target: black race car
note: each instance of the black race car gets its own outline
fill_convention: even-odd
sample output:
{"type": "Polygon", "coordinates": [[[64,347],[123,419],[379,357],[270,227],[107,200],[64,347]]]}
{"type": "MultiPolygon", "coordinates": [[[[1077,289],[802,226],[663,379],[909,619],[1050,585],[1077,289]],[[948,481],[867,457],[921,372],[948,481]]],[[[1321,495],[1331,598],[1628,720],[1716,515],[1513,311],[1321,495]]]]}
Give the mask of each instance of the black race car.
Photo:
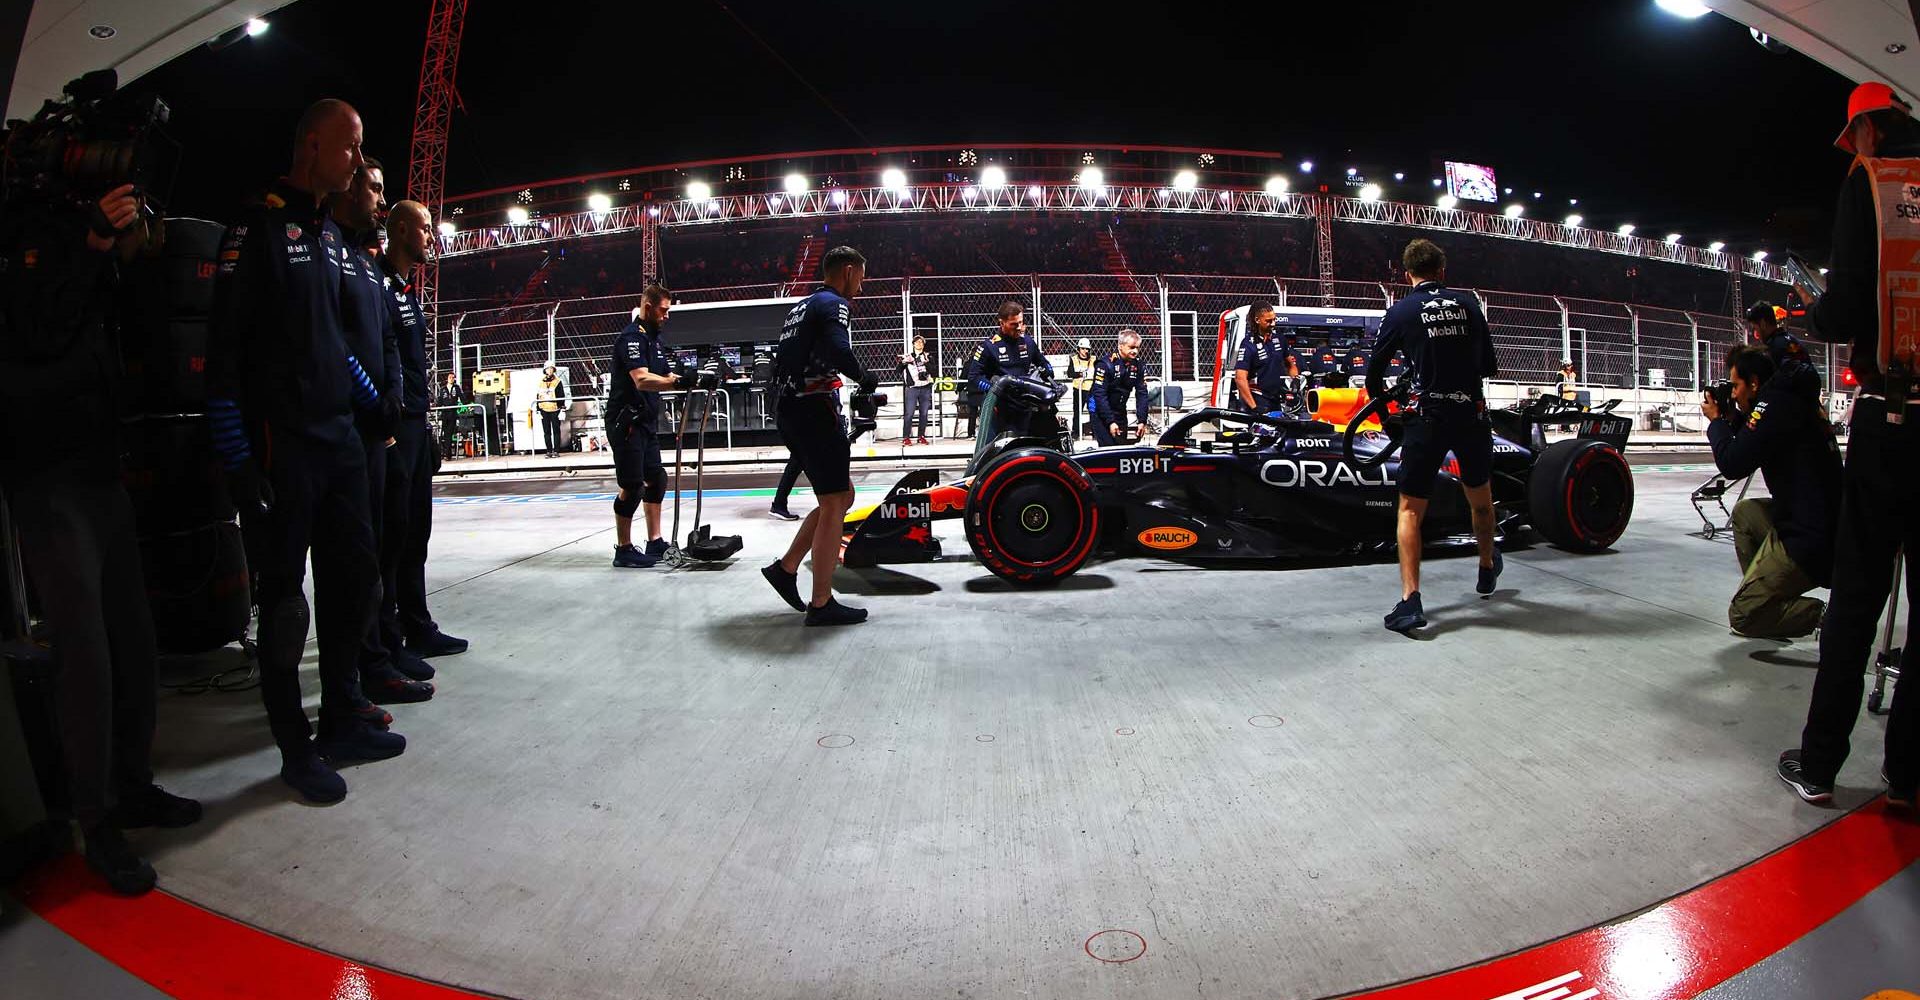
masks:
{"type": "MultiPolygon", "coordinates": [[[[1098,551],[1200,560],[1314,558],[1388,550],[1395,542],[1399,421],[1392,396],[1366,401],[1362,390],[1343,390],[1345,407],[1318,398],[1308,403],[1314,413],[1351,412],[1356,401],[1365,402],[1342,426],[1325,420],[1207,408],[1181,417],[1153,442],[1073,452],[1052,411],[1065,386],[1004,375],[987,396],[973,458],[961,479],[942,484],[933,469],[909,473],[878,504],[849,514],[842,560],[850,567],[929,561],[941,555],[932,520],[960,517],[973,554],[992,572],[1017,584],[1042,585],[1070,576],[1098,551]]],[[[1489,413],[1496,434],[1492,487],[1501,538],[1530,527],[1555,545],[1582,553],[1606,549],[1623,533],[1632,513],[1635,483],[1622,453],[1632,424],[1626,417],[1574,408],[1554,396],[1489,413]],[[1577,436],[1548,444],[1545,429],[1570,427],[1577,436]]],[[[1446,488],[1455,470],[1449,463],[1424,521],[1429,545],[1472,541],[1470,518],[1462,490],[1446,488]]]]}

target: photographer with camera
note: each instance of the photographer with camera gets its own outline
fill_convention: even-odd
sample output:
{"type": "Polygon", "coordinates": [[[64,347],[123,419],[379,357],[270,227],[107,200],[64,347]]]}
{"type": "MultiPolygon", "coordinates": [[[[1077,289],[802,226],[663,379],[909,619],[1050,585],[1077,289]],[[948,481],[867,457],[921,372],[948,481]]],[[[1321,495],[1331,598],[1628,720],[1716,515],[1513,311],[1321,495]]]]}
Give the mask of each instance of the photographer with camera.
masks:
{"type": "Polygon", "coordinates": [[[648,568],[670,549],[661,533],[662,507],[667,481],[656,425],[661,409],[660,392],[698,387],[710,389],[719,383],[717,377],[675,373],[673,360],[663,347],[663,328],[672,308],[672,292],[656,283],[645,288],[642,304],[613,345],[608,413],[608,436],[614,455],[619,494],[614,504],[617,539],[612,566],[619,568],[648,568]],[[632,514],[643,503],[648,542],[644,550],[631,544],[632,514]]]}
{"type": "MultiPolygon", "coordinates": [[[[388,481],[388,453],[398,431],[404,382],[397,337],[389,311],[383,273],[375,257],[379,243],[379,220],[384,204],[384,173],[378,161],[366,156],[347,191],[327,197],[328,214],[343,235],[343,252],[336,257],[341,291],[341,315],[348,351],[358,359],[381,395],[378,412],[358,414],[355,422],[366,460],[370,518],[376,553],[382,545],[388,481]]],[[[377,614],[369,626],[360,656],[359,679],[362,695],[378,705],[416,703],[431,699],[433,668],[401,647],[389,647],[383,639],[377,614]]],[[[364,719],[378,721],[363,705],[359,710],[364,719]]],[[[316,586],[322,573],[316,568],[316,586]]]]}
{"type": "Polygon", "coordinates": [[[1426,626],[1420,591],[1423,520],[1438,472],[1449,451],[1453,454],[1468,503],[1479,555],[1477,594],[1492,594],[1504,561],[1495,544],[1491,489],[1492,433],[1486,410],[1483,381],[1498,374],[1490,330],[1473,297],[1445,286],[1446,254],[1431,241],[1416,238],[1403,252],[1403,266],[1413,290],[1386,311],[1366,374],[1366,388],[1374,398],[1387,393],[1384,377],[1395,351],[1406,353],[1406,393],[1400,404],[1405,423],[1400,464],[1397,542],[1403,598],[1384,619],[1386,629],[1403,633],[1426,626]]]}
{"type": "Polygon", "coordinates": [[[1097,443],[1104,447],[1119,443],[1129,395],[1133,396],[1137,421],[1135,428],[1137,437],[1143,440],[1148,432],[1149,398],[1140,361],[1141,337],[1136,331],[1126,329],[1119,332],[1116,352],[1095,364],[1090,391],[1091,428],[1097,443]]]}
{"type": "MultiPolygon", "coordinates": [[[[1920,591],[1920,516],[1916,516],[1915,497],[1920,495],[1920,398],[1914,391],[1915,348],[1910,320],[1914,305],[1902,273],[1920,251],[1920,219],[1914,219],[1907,192],[1920,183],[1920,127],[1907,104],[1882,82],[1861,83],[1850,95],[1847,125],[1835,144],[1855,158],[1838,197],[1825,295],[1797,281],[1795,294],[1808,305],[1809,329],[1822,341],[1851,344],[1851,367],[1860,384],[1848,437],[1839,520],[1833,548],[1832,589],[1820,636],[1820,663],[1800,744],[1780,754],[1776,774],[1807,802],[1831,801],[1833,782],[1850,751],[1849,738],[1859,712],[1875,627],[1888,604],[1897,553],[1905,548],[1908,593],[1920,591]]],[[[1920,682],[1911,679],[1920,661],[1920,619],[1910,616],[1901,667],[1887,722],[1884,765],[1889,804],[1912,808],[1920,773],[1920,682]]]]}
{"type": "Polygon", "coordinates": [[[1730,628],[1742,636],[1787,640],[1809,635],[1819,626],[1826,606],[1806,593],[1829,584],[1832,570],[1831,552],[1840,500],[1841,461],[1818,398],[1818,383],[1792,377],[1776,377],[1776,366],[1764,348],[1739,345],[1726,355],[1729,380],[1704,395],[1701,408],[1709,423],[1707,432],[1719,473],[1734,481],[1761,471],[1772,499],[1746,499],[1737,504],[1731,515],[1737,557],[1744,576],[1728,610],[1730,628]]]}
{"type": "MultiPolygon", "coordinates": [[[[121,480],[119,366],[110,306],[117,277],[114,251],[131,254],[145,237],[139,188],[116,178],[75,177],[63,171],[29,188],[9,183],[0,212],[0,415],[0,487],[4,487],[26,570],[50,633],[55,662],[54,724],[65,767],[71,812],[83,835],[85,862],[117,892],[136,895],[154,887],[155,871],[126,841],[122,830],[150,826],[183,827],[200,819],[199,803],[167,793],[154,784],[151,763],[157,692],[156,639],[129,498],[121,480]],[[63,434],[47,433],[50,413],[62,414],[63,434]]],[[[66,135],[46,111],[7,136],[7,155],[17,168],[19,146],[66,135]]]]}
{"type": "Polygon", "coordinates": [[[361,120],[351,105],[329,98],[309,107],[296,129],[293,167],[227,231],[220,250],[208,349],[208,409],[215,447],[248,538],[248,560],[257,578],[259,686],[275,741],[282,755],[281,779],[312,802],[338,802],[347,786],[332,765],[351,760],[383,760],[403,753],[407,741],[358,715],[357,659],[380,600],[379,566],[372,533],[366,455],[355,427],[355,413],[378,413],[381,400],[358,359],[348,350],[342,323],[340,257],[351,252],[323,207],[327,196],[348,190],[361,163],[361,120]],[[317,741],[303,707],[298,673],[312,616],[303,588],[309,552],[314,564],[321,699],[317,741]]]}
{"type": "Polygon", "coordinates": [[[926,350],[926,342],[924,336],[914,335],[911,352],[899,356],[899,364],[905,397],[903,412],[903,445],[915,443],[912,432],[916,413],[919,421],[918,445],[928,445],[927,426],[933,398],[933,367],[926,350]]]}
{"type": "Polygon", "coordinates": [[[829,249],[822,263],[823,285],[791,309],[784,322],[776,350],[775,381],[778,389],[777,426],[790,454],[800,462],[816,495],[817,507],[806,515],[785,555],[761,571],[772,587],[795,610],[805,612],[807,626],[851,625],[867,620],[868,610],[840,604],[832,594],[832,578],[839,561],[845,516],[855,497],[850,475],[851,437],[844,428],[839,411],[840,376],[851,376],[859,386],[851,403],[857,416],[865,412],[865,429],[871,429],[878,376],[865,370],[851,349],[850,301],[858,295],[865,277],[866,258],[850,246],[829,249]],[[810,550],[813,558],[811,601],[802,601],[797,586],[798,568],[810,550]]]}

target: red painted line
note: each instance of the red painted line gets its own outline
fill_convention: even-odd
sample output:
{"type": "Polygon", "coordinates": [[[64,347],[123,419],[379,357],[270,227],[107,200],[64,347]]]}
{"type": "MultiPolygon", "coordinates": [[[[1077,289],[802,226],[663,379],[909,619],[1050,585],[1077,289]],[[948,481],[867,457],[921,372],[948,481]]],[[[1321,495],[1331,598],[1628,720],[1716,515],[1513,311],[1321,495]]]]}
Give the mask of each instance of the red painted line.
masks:
{"type": "Polygon", "coordinates": [[[1177,472],[1202,471],[1215,471],[1219,466],[1203,463],[1190,463],[1186,464],[1175,464],[1172,471],[1177,472]]]}
{"type": "Polygon", "coordinates": [[[1089,474],[1112,474],[1117,472],[1117,466],[1083,466],[1083,471],[1089,474]]]}
{"type": "MultiPolygon", "coordinates": [[[[1920,823],[1912,817],[1888,817],[1881,799],[1766,857],[1628,920],[1581,932],[1489,962],[1396,986],[1348,996],[1348,1000],[1488,1000],[1553,995],[1562,1000],[1682,1000],[1696,995],[1757,964],[1837,915],[1920,858],[1920,823]]],[[[326,954],[213,913],[160,891],[129,899],[110,895],[75,854],[23,877],[14,890],[37,914],[98,954],[159,989],[186,1000],[275,997],[405,1000],[472,1000],[481,996],[326,954]]]]}
{"type": "Polygon", "coordinates": [[[1920,824],[1913,817],[1888,816],[1881,799],[1750,865],[1624,921],[1591,929],[1484,964],[1385,989],[1353,995],[1350,1000],[1485,1000],[1513,995],[1535,995],[1564,987],[1576,995],[1595,989],[1594,1000],[1681,1000],[1691,998],[1753,966],[1817,928],[1920,859],[1920,824]],[[1545,989],[1528,989],[1576,972],[1578,977],[1545,989]]]}
{"type": "Polygon", "coordinates": [[[22,878],[15,891],[34,912],[93,951],[165,993],[186,1000],[295,997],[316,1000],[451,1000],[483,996],[378,969],[301,945],[218,915],[158,890],[133,899],[111,895],[77,855],[70,854],[22,878]]]}

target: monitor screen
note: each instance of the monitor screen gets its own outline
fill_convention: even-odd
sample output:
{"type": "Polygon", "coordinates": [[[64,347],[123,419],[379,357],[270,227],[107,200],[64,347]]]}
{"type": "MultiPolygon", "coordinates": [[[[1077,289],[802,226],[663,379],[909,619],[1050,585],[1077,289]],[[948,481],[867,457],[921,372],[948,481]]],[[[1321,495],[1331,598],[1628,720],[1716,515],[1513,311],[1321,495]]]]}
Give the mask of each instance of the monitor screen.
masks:
{"type": "Polygon", "coordinates": [[[1493,168],[1488,166],[1450,161],[1445,163],[1448,192],[1458,199],[1491,202],[1498,201],[1499,192],[1493,168]]]}

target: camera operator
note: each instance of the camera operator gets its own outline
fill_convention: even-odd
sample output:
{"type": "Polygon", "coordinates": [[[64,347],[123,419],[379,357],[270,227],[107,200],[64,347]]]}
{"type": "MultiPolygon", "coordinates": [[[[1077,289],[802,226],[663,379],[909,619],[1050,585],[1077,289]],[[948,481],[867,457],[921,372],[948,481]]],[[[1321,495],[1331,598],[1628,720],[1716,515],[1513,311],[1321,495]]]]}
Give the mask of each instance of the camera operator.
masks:
{"type": "Polygon", "coordinates": [[[118,892],[135,895],[153,888],[155,870],[128,845],[122,830],[147,826],[182,827],[199,820],[199,803],[166,793],[153,783],[151,760],[157,686],[156,643],[130,500],[122,483],[119,440],[118,361],[108,315],[116,273],[113,250],[133,250],[145,233],[135,226],[142,206],[134,185],[121,183],[84,207],[9,193],[0,224],[0,414],[0,484],[5,487],[26,570],[47,622],[57,664],[54,722],[65,764],[72,813],[83,834],[86,863],[118,892]],[[59,411],[64,433],[48,433],[49,418],[59,411]]]}
{"type": "Polygon", "coordinates": [[[1276,314],[1273,305],[1257,301],[1249,308],[1248,319],[1249,331],[1234,369],[1235,400],[1249,412],[1265,413],[1281,408],[1284,391],[1281,378],[1299,375],[1298,364],[1287,335],[1276,329],[1276,314]]]}
{"type": "Polygon", "coordinates": [[[1743,579],[1729,606],[1729,627],[1744,636],[1790,640],[1811,634],[1819,625],[1826,606],[1806,592],[1829,584],[1832,569],[1831,552],[1840,497],[1841,461],[1818,398],[1818,381],[1795,378],[1790,371],[1777,378],[1775,364],[1763,348],[1742,345],[1727,353],[1731,408],[1709,391],[1701,401],[1718,472],[1733,481],[1762,472],[1772,499],[1745,499],[1735,506],[1731,517],[1743,579]]]}
{"type": "Polygon", "coordinates": [[[792,456],[800,462],[816,495],[817,507],[806,515],[784,557],[763,568],[762,574],[789,605],[805,612],[807,626],[838,626],[866,621],[868,610],[841,605],[832,595],[832,576],[838,564],[845,516],[855,497],[850,474],[851,442],[839,413],[840,374],[854,378],[862,395],[872,396],[878,377],[864,369],[851,349],[850,300],[858,296],[865,276],[865,258],[851,246],[829,249],[822,262],[823,286],[792,308],[784,322],[776,352],[775,380],[778,386],[777,427],[792,456]],[[797,570],[810,549],[813,557],[811,601],[802,601],[797,588],[797,570]]]}
{"type": "MultiPolygon", "coordinates": [[[[469,648],[468,640],[442,632],[427,608],[425,576],[432,526],[432,478],[438,467],[427,420],[426,318],[416,289],[409,276],[426,260],[434,229],[427,209],[416,201],[400,201],[388,216],[388,246],[379,260],[386,288],[390,322],[395,330],[402,372],[401,419],[386,457],[388,482],[385,497],[384,530],[380,551],[383,597],[380,615],[383,639],[389,650],[404,649],[413,664],[424,667],[423,658],[460,654],[469,648]]],[[[450,375],[449,387],[460,388],[450,375]]]]}
{"type": "Polygon", "coordinates": [[[349,104],[325,99],[307,110],[296,129],[293,167],[229,229],[220,249],[208,356],[209,413],[214,442],[248,537],[249,562],[257,577],[259,688],[282,760],[281,778],[312,802],[339,802],[348,788],[330,763],[391,758],[405,751],[405,738],[376,728],[356,714],[358,653],[379,604],[379,572],[370,519],[366,457],[355,429],[355,412],[377,412],[379,397],[356,357],[348,351],[342,329],[340,256],[351,252],[321,206],[328,195],[347,190],[361,162],[361,119],[349,104]],[[317,742],[304,710],[298,673],[312,616],[303,588],[309,551],[314,560],[321,697],[317,742]]]}
{"type": "Polygon", "coordinates": [[[1134,397],[1137,437],[1143,439],[1148,432],[1149,399],[1142,367],[1139,361],[1142,339],[1136,331],[1126,329],[1119,332],[1116,352],[1095,364],[1090,392],[1090,402],[1092,431],[1100,447],[1118,444],[1130,394],[1134,397]]]}
{"type": "Polygon", "coordinates": [[[672,307],[671,291],[657,283],[646,288],[640,308],[613,345],[608,432],[614,455],[619,494],[614,504],[617,540],[612,564],[619,569],[652,567],[670,546],[661,536],[662,507],[667,479],[656,429],[662,391],[691,388],[696,382],[692,376],[675,373],[672,359],[663,347],[662,330],[672,307]],[[644,551],[631,543],[632,514],[643,503],[648,542],[644,551]]]}
{"type": "Polygon", "coordinates": [[[561,443],[561,427],[563,416],[571,404],[571,396],[565,380],[559,377],[556,366],[548,363],[543,372],[543,376],[537,388],[537,408],[541,418],[546,458],[555,458],[561,443]]]}
{"type": "MultiPolygon", "coordinates": [[[[1920,182],[1920,124],[1886,83],[1859,84],[1850,95],[1847,125],[1835,145],[1856,157],[1841,190],[1835,213],[1828,289],[1823,296],[1797,284],[1795,293],[1808,304],[1809,328],[1821,341],[1851,343],[1851,366],[1860,384],[1847,443],[1839,521],[1833,551],[1832,590],[1820,638],[1820,664],[1800,745],[1781,754],[1776,773],[1808,802],[1829,802],[1835,777],[1850,752],[1849,737],[1859,711],[1875,626],[1888,603],[1896,555],[1904,546],[1908,593],[1920,593],[1920,520],[1914,504],[1920,493],[1920,401],[1913,393],[1914,362],[1911,327],[1895,320],[1913,306],[1896,273],[1920,251],[1920,220],[1913,219],[1903,192],[1920,182]]],[[[1889,803],[1911,808],[1920,778],[1920,681],[1910,680],[1920,661],[1920,618],[1910,617],[1900,672],[1888,719],[1884,763],[1889,803]]]]}
{"type": "MultiPolygon", "coordinates": [[[[389,311],[383,272],[373,256],[379,245],[379,218],[384,206],[384,172],[376,159],[365,157],[348,190],[326,198],[330,218],[343,234],[343,251],[337,258],[341,294],[340,313],[348,352],[361,360],[363,369],[381,394],[378,412],[358,414],[355,422],[365,457],[369,492],[369,514],[376,553],[381,549],[388,480],[388,452],[400,423],[403,379],[396,333],[389,311]]],[[[433,668],[400,648],[384,644],[377,614],[368,628],[358,662],[361,694],[379,704],[417,703],[431,699],[434,689],[426,680],[434,675],[433,668]]],[[[379,723],[386,713],[375,716],[356,701],[362,719],[379,723]]],[[[325,586],[322,569],[315,568],[316,586],[325,586]]]]}
{"type": "Polygon", "coordinates": [[[1387,392],[1383,377],[1395,351],[1405,351],[1408,391],[1400,408],[1406,419],[1400,464],[1397,545],[1404,597],[1385,618],[1386,629],[1402,632],[1426,626],[1420,591],[1421,526],[1440,467],[1449,451],[1454,455],[1478,543],[1479,571],[1476,592],[1491,595],[1504,562],[1495,545],[1491,486],[1492,440],[1482,382],[1498,373],[1490,330],[1473,297],[1445,287],[1446,256],[1438,246],[1423,238],[1410,241],[1403,254],[1403,265],[1412,291],[1386,311],[1366,374],[1367,389],[1375,398],[1387,392]]]}

